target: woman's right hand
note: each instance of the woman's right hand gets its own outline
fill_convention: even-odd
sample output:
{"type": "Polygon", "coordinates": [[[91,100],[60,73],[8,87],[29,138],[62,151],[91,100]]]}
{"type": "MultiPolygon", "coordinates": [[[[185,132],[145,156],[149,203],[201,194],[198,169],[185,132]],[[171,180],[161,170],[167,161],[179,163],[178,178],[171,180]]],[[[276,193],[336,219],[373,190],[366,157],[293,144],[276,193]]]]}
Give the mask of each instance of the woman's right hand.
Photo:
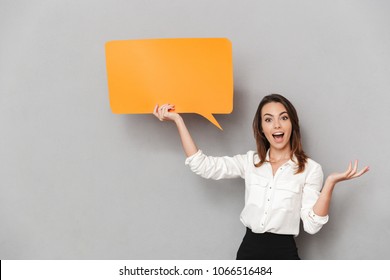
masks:
{"type": "Polygon", "coordinates": [[[161,106],[160,106],[157,104],[154,109],[153,114],[161,121],[177,121],[180,117],[180,115],[179,114],[174,112],[175,106],[170,104],[165,104],[161,106]]]}
{"type": "Polygon", "coordinates": [[[187,157],[188,157],[196,153],[198,149],[193,140],[182,118],[178,113],[174,112],[174,105],[169,104],[165,104],[161,106],[157,104],[154,109],[153,114],[161,121],[174,121],[177,127],[180,136],[184,151],[187,157]]]}

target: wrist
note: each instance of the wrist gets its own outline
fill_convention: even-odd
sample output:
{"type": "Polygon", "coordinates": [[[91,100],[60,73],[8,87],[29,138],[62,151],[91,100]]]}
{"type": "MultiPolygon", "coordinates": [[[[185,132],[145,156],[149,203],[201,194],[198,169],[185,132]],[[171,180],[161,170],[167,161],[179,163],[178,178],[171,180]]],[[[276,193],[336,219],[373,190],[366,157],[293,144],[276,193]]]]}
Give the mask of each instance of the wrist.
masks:
{"type": "Polygon", "coordinates": [[[332,187],[332,188],[337,184],[337,180],[335,179],[330,175],[331,176],[328,176],[325,182],[325,185],[328,185],[332,187]]]}
{"type": "Polygon", "coordinates": [[[333,191],[336,184],[336,182],[332,179],[328,177],[325,182],[325,183],[321,192],[322,193],[325,195],[331,195],[333,191]]]}
{"type": "Polygon", "coordinates": [[[178,113],[175,118],[172,120],[177,124],[175,125],[180,125],[178,124],[183,123],[183,119],[182,118],[178,113]]]}

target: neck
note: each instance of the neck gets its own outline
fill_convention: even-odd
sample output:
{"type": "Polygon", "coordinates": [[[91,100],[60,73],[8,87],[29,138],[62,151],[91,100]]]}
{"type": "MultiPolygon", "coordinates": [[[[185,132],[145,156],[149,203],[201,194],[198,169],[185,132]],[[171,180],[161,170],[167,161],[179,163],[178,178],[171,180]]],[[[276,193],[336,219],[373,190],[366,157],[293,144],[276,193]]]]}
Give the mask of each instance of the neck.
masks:
{"type": "Polygon", "coordinates": [[[277,162],[283,160],[287,160],[291,158],[291,149],[290,147],[286,147],[283,149],[276,149],[271,147],[270,150],[269,156],[270,162],[277,162]]]}

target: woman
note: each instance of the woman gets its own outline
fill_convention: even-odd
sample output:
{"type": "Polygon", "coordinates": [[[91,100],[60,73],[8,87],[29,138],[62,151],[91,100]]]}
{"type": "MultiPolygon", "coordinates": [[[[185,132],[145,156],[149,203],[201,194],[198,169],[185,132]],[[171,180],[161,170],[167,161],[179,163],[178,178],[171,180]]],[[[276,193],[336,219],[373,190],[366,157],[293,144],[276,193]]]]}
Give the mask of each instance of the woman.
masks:
{"type": "Polygon", "coordinates": [[[185,153],[187,157],[186,164],[197,174],[205,178],[217,179],[241,177],[245,179],[245,205],[240,217],[247,230],[237,253],[237,259],[299,259],[294,237],[299,234],[300,219],[302,220],[304,230],[311,234],[317,233],[328,220],[328,212],[333,190],[337,183],[346,180],[359,177],[368,171],[370,167],[365,167],[361,171],[357,171],[358,162],[350,163],[346,172],[329,174],[323,186],[323,174],[321,166],[306,155],[302,148],[298,116],[294,107],[284,96],[273,94],[264,97],[260,103],[253,122],[253,129],[258,152],[250,151],[244,155],[239,155],[232,157],[213,157],[207,156],[197,148],[180,115],[174,112],[174,105],[167,104],[155,107],[154,114],[159,120],[164,121],[168,120],[176,123],[185,153]]]}

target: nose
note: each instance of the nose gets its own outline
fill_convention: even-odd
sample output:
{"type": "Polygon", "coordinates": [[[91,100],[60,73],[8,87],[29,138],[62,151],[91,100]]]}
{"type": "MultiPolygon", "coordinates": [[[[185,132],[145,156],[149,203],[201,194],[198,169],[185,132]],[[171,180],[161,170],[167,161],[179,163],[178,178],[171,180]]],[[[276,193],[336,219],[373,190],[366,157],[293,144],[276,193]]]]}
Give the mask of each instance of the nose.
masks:
{"type": "Polygon", "coordinates": [[[280,124],[279,120],[275,120],[274,123],[274,127],[275,129],[280,128],[280,124]]]}

